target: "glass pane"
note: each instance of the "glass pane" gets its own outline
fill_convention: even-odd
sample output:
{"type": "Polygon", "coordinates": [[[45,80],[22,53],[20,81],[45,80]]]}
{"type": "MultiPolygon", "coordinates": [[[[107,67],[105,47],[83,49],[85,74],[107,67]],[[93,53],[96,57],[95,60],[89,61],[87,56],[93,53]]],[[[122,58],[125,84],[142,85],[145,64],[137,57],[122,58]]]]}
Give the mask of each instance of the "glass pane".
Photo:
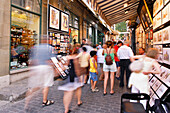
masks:
{"type": "Polygon", "coordinates": [[[21,68],[26,67],[28,66],[29,52],[29,51],[31,47],[39,42],[39,27],[40,17],[27,12],[25,12],[21,10],[14,8],[12,8],[11,19],[11,69],[21,68]]]}
{"type": "Polygon", "coordinates": [[[40,0],[12,0],[12,4],[19,6],[28,10],[30,10],[37,13],[40,13],[40,0]]]}

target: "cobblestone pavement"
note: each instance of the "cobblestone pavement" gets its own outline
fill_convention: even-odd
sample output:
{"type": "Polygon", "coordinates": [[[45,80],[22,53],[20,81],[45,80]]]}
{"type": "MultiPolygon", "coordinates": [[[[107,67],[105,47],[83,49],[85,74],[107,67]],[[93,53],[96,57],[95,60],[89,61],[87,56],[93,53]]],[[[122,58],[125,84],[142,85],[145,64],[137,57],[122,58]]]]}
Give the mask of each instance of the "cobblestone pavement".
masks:
{"type": "MultiPolygon", "coordinates": [[[[90,86],[89,84],[85,85],[82,89],[82,97],[83,105],[79,107],[77,106],[77,102],[75,96],[73,98],[70,109],[71,109],[73,113],[119,113],[120,111],[120,100],[122,93],[128,92],[130,91],[125,88],[119,88],[118,83],[119,85],[119,81],[117,80],[115,80],[115,87],[114,89],[116,93],[113,95],[108,94],[105,96],[103,96],[103,81],[99,81],[97,85],[100,90],[99,92],[93,93],[90,90],[90,86]]],[[[63,113],[64,111],[64,106],[62,101],[63,99],[63,91],[58,91],[57,89],[58,83],[56,80],[54,86],[51,87],[49,93],[48,98],[51,99],[55,100],[55,103],[52,105],[42,108],[41,106],[42,100],[42,96],[41,91],[37,91],[31,101],[29,105],[29,109],[27,110],[28,111],[24,110],[25,99],[15,102],[11,102],[5,105],[0,107],[0,113],[63,113]]],[[[108,85],[107,91],[109,94],[109,82],[108,85]]]]}
{"type": "MultiPolygon", "coordinates": [[[[110,96],[109,92],[110,86],[110,82],[108,81],[107,93],[109,93],[107,95],[103,96],[103,81],[98,81],[97,86],[98,87],[100,91],[98,92],[92,93],[90,89],[90,84],[86,84],[82,89],[82,99],[83,103],[79,108],[77,105],[77,101],[74,94],[70,107],[72,111],[72,113],[120,113],[121,96],[123,93],[130,92],[130,90],[125,87],[120,89],[119,84],[119,80],[115,79],[115,84],[114,88],[115,94],[110,96]]],[[[0,113],[64,113],[63,96],[63,91],[61,91],[57,90],[58,85],[59,81],[54,81],[54,86],[50,87],[50,90],[48,95],[48,99],[53,100],[56,102],[52,105],[48,106],[42,108],[42,91],[40,90],[34,93],[34,95],[30,102],[28,109],[29,110],[24,110],[25,100],[22,96],[20,100],[19,98],[18,101],[11,102],[7,101],[1,101],[0,99],[0,113]]],[[[3,95],[7,95],[12,92],[18,95],[18,92],[22,92],[19,94],[23,94],[23,91],[27,89],[27,79],[26,79],[15,83],[6,88],[2,89],[0,93],[3,95]]]]}

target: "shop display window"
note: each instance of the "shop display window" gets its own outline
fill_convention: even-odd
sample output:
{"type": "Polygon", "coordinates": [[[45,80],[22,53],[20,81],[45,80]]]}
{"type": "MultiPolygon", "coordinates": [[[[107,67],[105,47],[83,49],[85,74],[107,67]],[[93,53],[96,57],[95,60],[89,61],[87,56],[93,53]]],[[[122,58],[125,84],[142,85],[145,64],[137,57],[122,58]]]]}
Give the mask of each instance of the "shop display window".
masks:
{"type": "Polygon", "coordinates": [[[23,68],[28,66],[28,62],[30,50],[33,46],[34,45],[39,43],[39,28],[40,16],[35,15],[12,7],[11,18],[11,69],[14,69],[23,68]]]}
{"type": "Polygon", "coordinates": [[[26,9],[34,12],[39,13],[40,11],[40,4],[41,0],[12,0],[12,4],[13,4],[26,9]]]}

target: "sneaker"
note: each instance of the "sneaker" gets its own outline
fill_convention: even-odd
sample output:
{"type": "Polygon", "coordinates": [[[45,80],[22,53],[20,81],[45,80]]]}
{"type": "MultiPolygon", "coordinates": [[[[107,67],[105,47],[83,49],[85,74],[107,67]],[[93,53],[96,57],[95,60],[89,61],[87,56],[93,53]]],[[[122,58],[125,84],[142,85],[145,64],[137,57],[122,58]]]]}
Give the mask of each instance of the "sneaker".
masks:
{"type": "Polygon", "coordinates": [[[99,89],[97,88],[93,89],[92,88],[92,92],[99,92],[99,89]]]}

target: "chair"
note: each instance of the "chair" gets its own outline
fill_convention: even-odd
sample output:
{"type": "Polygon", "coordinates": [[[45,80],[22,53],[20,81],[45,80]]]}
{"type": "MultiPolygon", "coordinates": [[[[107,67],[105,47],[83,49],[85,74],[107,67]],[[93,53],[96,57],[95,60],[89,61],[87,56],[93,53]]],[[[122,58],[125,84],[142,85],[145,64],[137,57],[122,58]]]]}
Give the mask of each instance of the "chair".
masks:
{"type": "Polygon", "coordinates": [[[121,97],[121,113],[148,113],[149,108],[149,104],[150,96],[144,93],[135,93],[127,94],[129,93],[124,93],[121,97]],[[138,100],[136,101],[143,100],[147,100],[146,110],[145,110],[143,105],[139,102],[133,102],[127,101],[127,99],[132,100],[138,100]],[[126,98],[126,102],[125,100],[126,98]]]}

